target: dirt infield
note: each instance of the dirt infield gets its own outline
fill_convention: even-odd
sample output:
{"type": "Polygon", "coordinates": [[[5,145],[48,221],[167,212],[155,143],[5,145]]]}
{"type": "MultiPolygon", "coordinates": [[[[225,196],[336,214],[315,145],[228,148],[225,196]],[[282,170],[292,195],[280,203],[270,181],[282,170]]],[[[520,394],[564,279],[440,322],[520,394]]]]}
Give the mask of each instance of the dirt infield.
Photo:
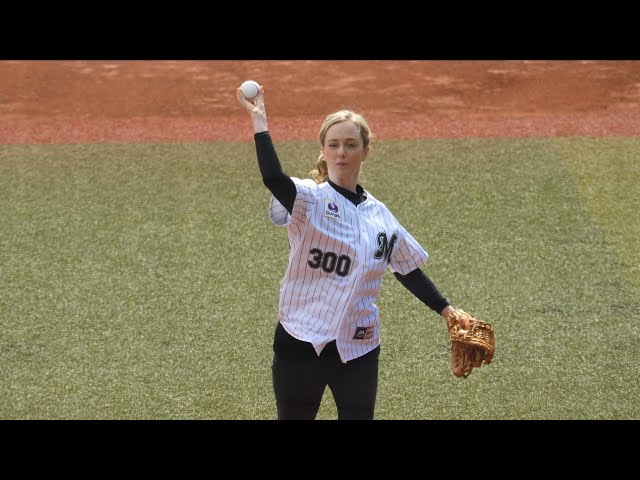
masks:
{"type": "Polygon", "coordinates": [[[270,129],[277,140],[315,139],[323,117],[339,108],[349,108],[364,113],[378,138],[422,138],[562,136],[640,136],[640,61],[294,61],[0,61],[0,144],[167,141],[252,141],[252,131],[247,115],[236,103],[235,90],[244,79],[254,79],[265,86],[270,129]]]}

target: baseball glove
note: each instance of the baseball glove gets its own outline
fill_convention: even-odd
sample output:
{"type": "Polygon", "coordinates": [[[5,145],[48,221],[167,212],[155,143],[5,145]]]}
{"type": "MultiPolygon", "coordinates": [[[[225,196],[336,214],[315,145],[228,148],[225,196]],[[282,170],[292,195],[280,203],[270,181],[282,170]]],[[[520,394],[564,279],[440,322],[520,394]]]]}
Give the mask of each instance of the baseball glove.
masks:
{"type": "Polygon", "coordinates": [[[467,378],[475,367],[481,367],[483,362],[490,365],[495,351],[495,339],[492,325],[476,318],[471,314],[461,309],[453,309],[447,319],[448,329],[451,342],[451,367],[455,376],[467,378]]]}

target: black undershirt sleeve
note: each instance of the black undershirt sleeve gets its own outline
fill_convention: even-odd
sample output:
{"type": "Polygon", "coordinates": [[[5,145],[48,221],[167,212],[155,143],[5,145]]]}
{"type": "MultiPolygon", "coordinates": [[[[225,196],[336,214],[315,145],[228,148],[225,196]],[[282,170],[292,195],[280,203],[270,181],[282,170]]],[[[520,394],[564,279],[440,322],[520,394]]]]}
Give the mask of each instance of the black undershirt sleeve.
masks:
{"type": "Polygon", "coordinates": [[[408,274],[403,276],[397,272],[393,272],[395,276],[400,282],[406,288],[414,295],[431,309],[439,314],[449,303],[444,296],[440,293],[435,285],[419,267],[408,274]]]}
{"type": "Polygon", "coordinates": [[[287,210],[291,215],[297,191],[293,180],[283,172],[280,162],[268,131],[255,133],[254,136],[258,161],[263,182],[275,197],[287,210]]]}

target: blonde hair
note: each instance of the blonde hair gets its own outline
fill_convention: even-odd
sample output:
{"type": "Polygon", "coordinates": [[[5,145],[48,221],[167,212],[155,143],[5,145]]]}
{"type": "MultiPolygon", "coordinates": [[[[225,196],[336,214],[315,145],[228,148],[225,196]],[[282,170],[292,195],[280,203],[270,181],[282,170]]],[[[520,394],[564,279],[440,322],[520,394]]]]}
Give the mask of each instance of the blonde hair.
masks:
{"type": "MultiPolygon", "coordinates": [[[[349,110],[341,110],[327,116],[321,127],[319,135],[320,146],[323,147],[327,132],[330,127],[334,125],[348,120],[352,122],[358,127],[363,144],[363,149],[368,147],[373,135],[364,117],[359,114],[349,110]]],[[[317,183],[322,183],[328,181],[328,167],[322,151],[318,158],[316,168],[309,173],[310,177],[317,183]]]]}

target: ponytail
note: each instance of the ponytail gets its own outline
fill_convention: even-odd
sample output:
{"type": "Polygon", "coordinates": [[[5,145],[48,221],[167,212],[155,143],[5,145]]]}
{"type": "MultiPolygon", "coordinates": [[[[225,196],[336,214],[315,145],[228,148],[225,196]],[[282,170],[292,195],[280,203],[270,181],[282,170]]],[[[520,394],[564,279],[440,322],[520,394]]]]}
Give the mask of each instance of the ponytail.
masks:
{"type": "Polygon", "coordinates": [[[326,160],[324,159],[324,155],[321,153],[318,158],[317,163],[317,168],[313,170],[309,173],[310,177],[317,183],[319,184],[327,181],[329,177],[328,176],[328,168],[326,160]]]}

